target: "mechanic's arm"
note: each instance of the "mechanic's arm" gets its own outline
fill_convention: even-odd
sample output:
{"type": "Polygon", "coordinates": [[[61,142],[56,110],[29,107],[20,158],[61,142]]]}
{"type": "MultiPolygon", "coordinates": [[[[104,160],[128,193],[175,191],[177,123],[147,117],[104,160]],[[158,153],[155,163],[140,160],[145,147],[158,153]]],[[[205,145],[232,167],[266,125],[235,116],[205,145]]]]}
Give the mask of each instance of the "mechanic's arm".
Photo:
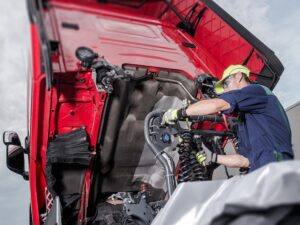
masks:
{"type": "Polygon", "coordinates": [[[195,115],[199,115],[199,116],[211,114],[226,110],[230,108],[230,104],[222,99],[214,98],[216,99],[212,99],[204,100],[200,101],[189,106],[186,110],[186,114],[189,116],[195,115]]]}
{"type": "Polygon", "coordinates": [[[249,160],[245,157],[239,154],[234,154],[230,155],[217,155],[217,160],[215,161],[219,164],[230,167],[235,168],[246,168],[250,166],[249,160]]]}
{"type": "MultiPolygon", "coordinates": [[[[186,109],[186,113],[188,116],[195,115],[205,115],[212,114],[217,112],[224,111],[230,109],[230,104],[222,99],[220,99],[216,98],[216,99],[203,100],[191,105],[186,109]]],[[[250,166],[249,160],[245,157],[239,154],[234,154],[230,155],[217,155],[217,157],[216,162],[219,164],[230,167],[235,168],[246,168],[250,166]]]]}

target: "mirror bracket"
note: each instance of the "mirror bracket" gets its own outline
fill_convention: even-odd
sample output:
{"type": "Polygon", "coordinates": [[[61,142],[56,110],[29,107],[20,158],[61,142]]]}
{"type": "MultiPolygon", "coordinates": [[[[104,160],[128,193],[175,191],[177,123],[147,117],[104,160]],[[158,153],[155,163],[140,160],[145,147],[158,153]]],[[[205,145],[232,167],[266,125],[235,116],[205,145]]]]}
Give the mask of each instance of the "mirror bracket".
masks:
{"type": "Polygon", "coordinates": [[[20,175],[25,179],[23,180],[29,180],[29,174],[25,169],[25,164],[24,155],[26,150],[22,147],[21,142],[17,133],[13,131],[5,131],[3,134],[3,142],[6,146],[6,160],[7,168],[12,171],[20,175]]]}
{"type": "Polygon", "coordinates": [[[24,171],[22,175],[24,180],[28,181],[29,179],[29,172],[25,171],[24,171]]]}

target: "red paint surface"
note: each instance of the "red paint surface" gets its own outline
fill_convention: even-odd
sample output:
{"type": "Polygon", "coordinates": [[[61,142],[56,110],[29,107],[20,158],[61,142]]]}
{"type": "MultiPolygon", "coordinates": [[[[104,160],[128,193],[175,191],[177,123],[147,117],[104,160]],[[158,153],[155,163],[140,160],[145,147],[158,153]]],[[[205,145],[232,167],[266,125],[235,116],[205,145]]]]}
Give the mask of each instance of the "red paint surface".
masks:
{"type": "MultiPolygon", "coordinates": [[[[224,69],[230,64],[242,63],[249,53],[252,47],[212,12],[208,10],[202,19],[196,32],[195,38],[175,27],[179,20],[169,9],[162,17],[161,13],[167,8],[164,3],[156,1],[149,1],[139,9],[135,9],[111,4],[100,4],[95,0],[48,0],[49,10],[42,13],[49,40],[59,41],[59,50],[51,55],[55,84],[50,91],[46,91],[45,76],[41,71],[40,42],[37,27],[31,24],[33,72],[32,77],[32,86],[30,140],[30,183],[32,216],[35,225],[40,225],[39,214],[45,211],[45,192],[46,184],[45,179],[46,153],[48,142],[56,134],[66,133],[81,126],[85,126],[90,140],[90,149],[94,152],[97,140],[103,107],[106,99],[106,93],[97,91],[89,71],[82,71],[78,73],[78,61],[75,57],[75,49],[80,46],[87,46],[106,58],[110,63],[120,66],[127,64],[150,68],[154,71],[158,71],[162,68],[172,71],[180,71],[191,79],[202,72],[206,72],[219,77],[224,69]],[[63,22],[71,23],[79,25],[79,30],[69,29],[62,27],[63,22]],[[182,42],[192,43],[197,47],[193,49],[183,46],[182,42]]],[[[87,169],[81,202],[80,220],[84,219],[89,197],[91,170],[87,169]]],[[[174,0],[173,3],[184,16],[197,0],[174,0]]],[[[263,63],[255,56],[260,53],[255,51],[248,65],[253,72],[260,72],[263,63]]],[[[219,130],[224,128],[215,127],[219,130]]],[[[197,10],[200,11],[203,5],[197,10]]]]}

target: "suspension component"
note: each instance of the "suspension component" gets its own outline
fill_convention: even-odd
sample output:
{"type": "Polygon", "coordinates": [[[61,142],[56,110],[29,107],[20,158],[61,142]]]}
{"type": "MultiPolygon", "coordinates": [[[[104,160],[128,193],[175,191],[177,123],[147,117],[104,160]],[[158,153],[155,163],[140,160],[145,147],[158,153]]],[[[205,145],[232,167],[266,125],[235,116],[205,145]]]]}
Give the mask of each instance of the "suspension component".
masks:
{"type": "Polygon", "coordinates": [[[197,154],[202,154],[204,151],[202,147],[202,145],[201,136],[197,135],[193,136],[191,133],[187,132],[184,133],[180,135],[182,141],[179,145],[179,150],[178,150],[180,162],[180,167],[178,177],[178,183],[184,182],[195,181],[207,180],[208,179],[207,170],[205,166],[199,164],[197,160],[197,154]]]}
{"type": "MultiPolygon", "coordinates": [[[[211,180],[214,170],[220,165],[216,163],[210,163],[202,165],[197,161],[197,154],[200,155],[206,154],[201,146],[206,146],[212,153],[223,154],[224,141],[232,139],[236,142],[236,130],[234,129],[236,122],[236,118],[226,117],[215,115],[189,117],[189,121],[192,123],[210,122],[218,124],[218,123],[222,124],[227,118],[228,126],[227,124],[228,129],[219,131],[211,128],[207,129],[204,125],[204,129],[195,128],[195,126],[182,126],[183,122],[186,125],[186,121],[178,121],[175,125],[162,125],[161,123],[163,111],[158,110],[149,113],[145,119],[144,130],[146,142],[149,148],[163,167],[165,171],[165,177],[168,196],[172,195],[178,183],[193,181],[211,180]],[[179,161],[175,172],[175,159],[166,152],[172,149],[177,150],[179,157],[179,161]],[[167,149],[172,143],[177,144],[177,148],[171,148],[167,149]]],[[[147,193],[147,187],[141,184],[141,192],[147,193]]]]}
{"type": "Polygon", "coordinates": [[[192,137],[191,133],[186,132],[181,135],[182,142],[179,145],[179,152],[178,150],[180,163],[181,166],[179,172],[178,179],[178,183],[185,182],[187,182],[191,180],[191,174],[190,159],[190,155],[192,151],[192,137]]]}

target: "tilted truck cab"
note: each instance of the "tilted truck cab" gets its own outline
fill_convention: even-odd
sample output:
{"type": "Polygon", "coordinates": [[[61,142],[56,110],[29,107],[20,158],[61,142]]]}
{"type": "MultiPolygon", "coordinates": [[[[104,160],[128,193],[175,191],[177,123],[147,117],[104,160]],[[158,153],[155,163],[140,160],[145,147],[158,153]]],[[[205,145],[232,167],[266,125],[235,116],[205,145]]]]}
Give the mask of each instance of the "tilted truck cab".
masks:
{"type": "MultiPolygon", "coordinates": [[[[29,119],[27,146],[22,148],[16,133],[7,131],[4,135],[4,142],[7,146],[7,164],[9,169],[29,179],[31,196],[31,214],[32,224],[55,224],[59,219],[59,224],[92,224],[100,204],[116,193],[125,193],[122,198],[129,199],[132,193],[141,193],[141,187],[148,186],[147,190],[150,194],[149,201],[154,204],[166,199],[167,188],[156,159],[147,146],[144,135],[144,124],[147,114],[156,109],[165,110],[169,107],[182,106],[182,101],[186,99],[191,102],[217,96],[213,90],[213,82],[219,78],[226,67],[231,64],[244,64],[252,71],[250,79],[273,89],[277,83],[284,69],[281,63],[272,51],[215,3],[211,0],[132,0],[128,1],[110,0],[27,0],[28,12],[30,20],[32,71],[29,81],[30,90],[29,119]],[[24,153],[28,153],[29,172],[24,171],[24,153]]],[[[208,125],[204,123],[197,126],[199,130],[207,130],[208,125]]],[[[212,139],[204,137],[208,148],[212,147],[212,139]]],[[[162,134],[164,144],[168,144],[169,136],[162,134]]],[[[223,130],[213,126],[213,130],[223,130]]],[[[143,219],[138,222],[143,225],[143,219]]]]}

